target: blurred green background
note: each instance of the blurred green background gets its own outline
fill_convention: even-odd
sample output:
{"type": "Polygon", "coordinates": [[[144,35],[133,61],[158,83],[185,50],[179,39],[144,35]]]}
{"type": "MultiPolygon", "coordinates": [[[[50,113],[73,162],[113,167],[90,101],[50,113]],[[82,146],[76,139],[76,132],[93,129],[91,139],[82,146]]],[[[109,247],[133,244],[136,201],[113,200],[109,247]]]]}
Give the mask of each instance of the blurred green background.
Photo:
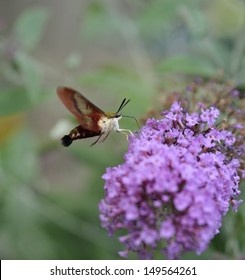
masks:
{"type": "MultiPolygon", "coordinates": [[[[62,135],[70,131],[66,122],[74,119],[61,103],[56,94],[56,86],[61,85],[70,86],[80,91],[93,102],[106,111],[115,111],[124,97],[132,99],[124,109],[124,113],[139,118],[152,108],[155,95],[164,88],[173,90],[185,87],[188,81],[196,77],[208,79],[221,75],[224,80],[232,80],[244,88],[245,66],[245,1],[239,0],[86,0],[58,0],[12,0],[6,1],[0,0],[0,204],[0,259],[119,259],[117,252],[123,248],[115,237],[108,237],[106,231],[100,227],[98,204],[103,196],[103,181],[101,177],[107,167],[122,163],[122,155],[127,149],[127,143],[124,136],[116,133],[110,135],[105,143],[90,148],[93,139],[77,141],[69,148],[62,147],[59,140],[62,135]]],[[[212,242],[208,250],[200,256],[188,253],[182,258],[203,259],[236,259],[245,258],[245,208],[243,204],[237,213],[230,213],[225,217],[221,232],[212,242]]],[[[123,119],[120,124],[122,128],[137,129],[136,125],[131,119],[123,119]]],[[[159,254],[156,258],[165,258],[159,254]]],[[[75,121],[71,127],[76,127],[75,121]]]]}

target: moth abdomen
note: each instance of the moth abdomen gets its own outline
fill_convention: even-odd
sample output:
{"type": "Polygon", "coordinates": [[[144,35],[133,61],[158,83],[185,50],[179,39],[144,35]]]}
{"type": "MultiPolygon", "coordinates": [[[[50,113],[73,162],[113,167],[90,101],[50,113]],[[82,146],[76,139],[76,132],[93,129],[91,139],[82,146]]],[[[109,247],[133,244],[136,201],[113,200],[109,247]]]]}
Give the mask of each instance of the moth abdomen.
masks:
{"type": "Polygon", "coordinates": [[[76,127],[70,131],[69,135],[65,135],[61,140],[62,145],[67,147],[71,145],[73,141],[74,140],[88,138],[100,135],[101,133],[101,131],[93,131],[85,129],[80,126],[78,126],[76,127]]]}
{"type": "Polygon", "coordinates": [[[67,147],[71,145],[73,141],[73,140],[69,135],[65,135],[61,140],[61,143],[62,145],[67,147]]]}

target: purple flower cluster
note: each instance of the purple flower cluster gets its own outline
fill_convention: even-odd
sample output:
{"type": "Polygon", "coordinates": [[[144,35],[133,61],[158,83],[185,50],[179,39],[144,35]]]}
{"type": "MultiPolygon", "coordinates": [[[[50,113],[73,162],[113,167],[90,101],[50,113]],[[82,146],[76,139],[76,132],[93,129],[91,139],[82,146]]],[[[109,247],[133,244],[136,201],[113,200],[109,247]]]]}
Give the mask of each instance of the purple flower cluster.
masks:
{"type": "Polygon", "coordinates": [[[222,222],[222,218],[227,212],[230,204],[235,212],[240,202],[236,198],[240,193],[238,187],[240,179],[237,172],[239,165],[239,160],[230,158],[227,152],[236,140],[231,133],[225,130],[220,130],[214,125],[219,115],[219,110],[213,107],[206,109],[202,109],[197,113],[188,114],[176,101],[169,110],[162,113],[164,117],[160,120],[149,119],[137,137],[130,137],[129,149],[124,158],[125,162],[117,167],[109,168],[103,176],[105,183],[105,197],[100,204],[100,215],[102,226],[106,228],[111,236],[117,229],[125,234],[118,239],[125,245],[125,250],[119,253],[126,258],[129,251],[137,252],[139,257],[145,259],[152,258],[154,252],[158,249],[170,259],[176,259],[186,252],[191,251],[201,254],[207,247],[211,239],[217,234],[222,222]]]}

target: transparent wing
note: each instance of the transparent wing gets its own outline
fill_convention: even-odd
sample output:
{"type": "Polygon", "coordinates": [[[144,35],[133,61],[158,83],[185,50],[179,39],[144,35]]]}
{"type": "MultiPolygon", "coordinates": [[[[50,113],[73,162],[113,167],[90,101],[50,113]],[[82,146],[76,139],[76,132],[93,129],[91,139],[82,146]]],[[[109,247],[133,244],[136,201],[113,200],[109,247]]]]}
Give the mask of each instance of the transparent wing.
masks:
{"type": "Polygon", "coordinates": [[[103,111],[96,106],[80,93],[77,91],[71,88],[65,87],[58,87],[57,89],[57,93],[60,99],[67,109],[76,117],[80,124],[82,128],[93,131],[100,131],[102,127],[99,127],[98,122],[105,114],[103,111]]]}

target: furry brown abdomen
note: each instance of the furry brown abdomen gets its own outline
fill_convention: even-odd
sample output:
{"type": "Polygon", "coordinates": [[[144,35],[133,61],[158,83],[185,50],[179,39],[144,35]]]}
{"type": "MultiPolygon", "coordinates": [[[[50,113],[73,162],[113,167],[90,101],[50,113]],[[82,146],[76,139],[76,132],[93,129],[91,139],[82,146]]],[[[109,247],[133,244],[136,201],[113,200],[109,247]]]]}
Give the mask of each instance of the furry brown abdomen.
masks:
{"type": "Polygon", "coordinates": [[[70,135],[65,135],[61,140],[62,145],[66,146],[70,146],[74,140],[86,138],[97,136],[101,134],[100,130],[99,133],[97,130],[97,132],[85,129],[80,126],[77,126],[77,127],[71,130],[69,134],[70,135]]]}

